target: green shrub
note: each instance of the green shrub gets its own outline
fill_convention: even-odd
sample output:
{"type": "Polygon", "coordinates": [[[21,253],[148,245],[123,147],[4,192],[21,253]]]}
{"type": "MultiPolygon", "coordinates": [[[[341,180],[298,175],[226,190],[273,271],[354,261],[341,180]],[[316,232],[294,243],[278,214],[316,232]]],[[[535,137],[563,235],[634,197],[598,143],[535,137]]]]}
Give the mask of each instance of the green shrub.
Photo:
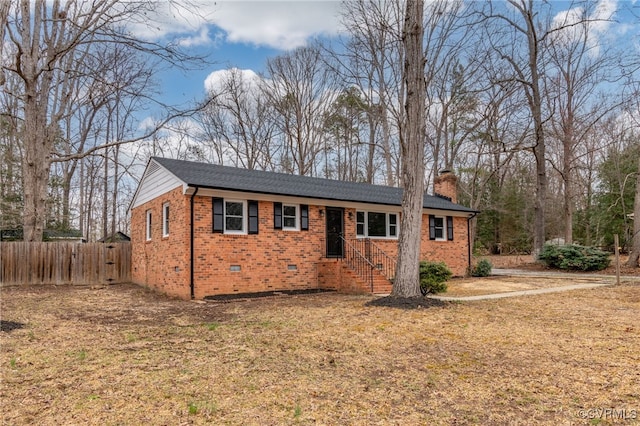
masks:
{"type": "Polygon", "coordinates": [[[446,282],[452,276],[452,272],[448,268],[444,262],[436,262],[420,261],[420,286],[422,294],[425,295],[429,293],[440,293],[446,291],[447,287],[446,282]]]}
{"type": "Polygon", "coordinates": [[[609,266],[610,262],[609,254],[601,250],[591,247],[587,247],[574,244],[564,245],[559,246],[548,244],[544,246],[539,258],[548,266],[552,268],[567,270],[592,271],[597,271],[602,270],[609,266]]]}
{"type": "Polygon", "coordinates": [[[487,277],[491,275],[492,269],[492,265],[490,261],[486,259],[481,259],[471,271],[471,275],[474,277],[487,277]]]}

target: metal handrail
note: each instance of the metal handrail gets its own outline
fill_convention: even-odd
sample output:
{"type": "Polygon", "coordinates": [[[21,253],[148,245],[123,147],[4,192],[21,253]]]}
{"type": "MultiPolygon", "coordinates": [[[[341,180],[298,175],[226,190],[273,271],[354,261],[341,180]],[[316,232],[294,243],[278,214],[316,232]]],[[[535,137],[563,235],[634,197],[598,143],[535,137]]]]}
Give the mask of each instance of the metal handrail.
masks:
{"type": "Polygon", "coordinates": [[[359,276],[369,283],[372,293],[373,291],[373,270],[377,267],[369,259],[341,235],[339,237],[345,245],[345,252],[342,259],[346,262],[347,266],[355,272],[359,276]]]}
{"type": "Polygon", "coordinates": [[[393,281],[395,277],[397,261],[395,258],[386,253],[369,238],[365,238],[361,239],[352,239],[353,243],[370,263],[384,275],[388,280],[393,281]]]}

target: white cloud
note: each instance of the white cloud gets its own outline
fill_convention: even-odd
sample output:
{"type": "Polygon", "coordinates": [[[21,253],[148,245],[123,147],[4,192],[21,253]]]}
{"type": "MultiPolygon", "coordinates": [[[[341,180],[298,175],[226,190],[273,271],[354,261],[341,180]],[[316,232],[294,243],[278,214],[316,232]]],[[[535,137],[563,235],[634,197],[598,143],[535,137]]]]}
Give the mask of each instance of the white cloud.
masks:
{"type": "MultiPolygon", "coordinates": [[[[169,36],[180,36],[189,37],[193,34],[202,34],[202,30],[206,27],[211,8],[215,3],[199,0],[172,1],[164,0],[153,4],[154,8],[153,11],[147,10],[138,22],[128,22],[128,29],[138,37],[148,40],[155,40],[169,36]]],[[[127,2],[123,2],[120,6],[124,7],[127,2]]]]}
{"type": "Polygon", "coordinates": [[[195,36],[188,36],[180,39],[179,42],[180,45],[186,47],[198,46],[207,45],[214,43],[210,37],[208,28],[204,25],[195,36]]]}
{"type": "Polygon", "coordinates": [[[587,43],[591,50],[591,55],[599,55],[601,40],[614,24],[613,19],[618,9],[618,4],[617,0],[600,0],[589,14],[583,7],[576,7],[557,13],[553,20],[552,27],[560,29],[554,36],[556,42],[566,44],[571,43],[586,36],[587,43]],[[581,25],[580,22],[585,22],[589,24],[581,25]]]}
{"type": "Polygon", "coordinates": [[[212,14],[213,22],[227,33],[227,41],[232,42],[238,42],[270,47],[282,50],[289,50],[306,44],[308,38],[319,35],[330,35],[338,33],[340,26],[338,16],[340,2],[334,1],[222,1],[218,10],[212,14]]]}
{"type": "Polygon", "coordinates": [[[213,44],[214,40],[209,37],[209,26],[214,25],[224,31],[227,42],[269,47],[280,50],[289,50],[306,44],[309,39],[316,36],[337,34],[340,29],[339,17],[340,1],[263,1],[259,0],[249,1],[225,0],[216,2],[201,0],[185,0],[185,3],[165,1],[160,2],[154,12],[145,22],[131,23],[128,28],[138,36],[149,40],[172,36],[177,37],[180,43],[186,46],[213,44]]]}
{"type": "Polygon", "coordinates": [[[240,74],[239,79],[245,87],[252,89],[257,89],[259,86],[262,79],[259,75],[252,70],[240,70],[236,68],[218,70],[211,73],[207,76],[204,82],[204,87],[207,92],[223,92],[225,85],[234,74],[240,74]]]}

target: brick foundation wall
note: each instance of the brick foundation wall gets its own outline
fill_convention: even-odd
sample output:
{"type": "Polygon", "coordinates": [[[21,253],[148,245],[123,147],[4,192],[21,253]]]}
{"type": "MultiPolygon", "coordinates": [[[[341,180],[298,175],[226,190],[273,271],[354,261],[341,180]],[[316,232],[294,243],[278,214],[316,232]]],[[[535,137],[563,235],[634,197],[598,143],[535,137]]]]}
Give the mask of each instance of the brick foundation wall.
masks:
{"type": "MultiPolygon", "coordinates": [[[[273,202],[259,201],[259,232],[256,236],[212,233],[212,197],[195,196],[195,238],[194,243],[195,265],[195,298],[200,299],[211,295],[299,289],[331,288],[338,290],[358,291],[354,285],[346,282],[345,273],[336,269],[338,262],[325,258],[325,217],[319,213],[326,207],[309,205],[309,231],[273,230],[273,202]]],[[[132,210],[132,279],[136,283],[156,289],[164,293],[186,299],[190,298],[190,196],[182,195],[182,187],[178,187],[168,193],[132,210]],[[170,202],[170,236],[162,238],[162,204],[170,202]],[[146,241],[146,212],[149,208],[153,213],[153,229],[151,241],[146,241]]],[[[464,276],[467,269],[467,218],[454,218],[454,241],[430,241],[428,237],[428,216],[424,215],[421,259],[445,262],[456,276],[464,276]]],[[[355,238],[355,209],[345,209],[344,220],[346,239],[355,238]],[[349,210],[353,213],[349,219],[349,210]]],[[[397,256],[397,240],[373,239],[374,243],[391,256],[397,256]]]]}

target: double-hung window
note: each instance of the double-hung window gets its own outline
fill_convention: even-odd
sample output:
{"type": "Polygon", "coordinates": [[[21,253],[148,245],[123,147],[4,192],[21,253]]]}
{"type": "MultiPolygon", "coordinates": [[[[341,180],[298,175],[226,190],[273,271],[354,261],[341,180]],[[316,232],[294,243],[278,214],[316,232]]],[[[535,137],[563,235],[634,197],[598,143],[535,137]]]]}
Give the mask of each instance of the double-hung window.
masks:
{"type": "Polygon", "coordinates": [[[152,239],[152,211],[147,209],[146,214],[146,240],[149,241],[152,239]]]}
{"type": "Polygon", "coordinates": [[[283,204],[282,209],[282,213],[283,229],[287,230],[299,230],[298,223],[299,223],[298,216],[298,206],[294,205],[289,205],[283,204]]]}
{"type": "Polygon", "coordinates": [[[225,200],[224,205],[224,213],[225,217],[224,224],[224,233],[245,233],[245,213],[246,205],[244,201],[231,201],[225,200]]]}
{"type": "Polygon", "coordinates": [[[429,236],[430,240],[441,241],[453,240],[453,216],[441,216],[429,215],[429,236]]]}
{"type": "Polygon", "coordinates": [[[238,234],[257,234],[259,225],[258,216],[258,201],[231,200],[220,198],[213,198],[213,233],[238,234]]]}
{"type": "Polygon", "coordinates": [[[162,212],[162,216],[163,232],[162,234],[164,238],[169,236],[169,215],[170,207],[168,202],[163,204],[162,212]]]}
{"type": "Polygon", "coordinates": [[[274,202],[274,229],[302,231],[307,231],[309,228],[309,206],[302,204],[299,205],[295,204],[286,204],[279,202],[274,202]]]}
{"type": "Polygon", "coordinates": [[[397,217],[397,213],[372,212],[356,211],[356,229],[358,237],[383,238],[397,238],[397,229],[398,231],[397,217]]]}

